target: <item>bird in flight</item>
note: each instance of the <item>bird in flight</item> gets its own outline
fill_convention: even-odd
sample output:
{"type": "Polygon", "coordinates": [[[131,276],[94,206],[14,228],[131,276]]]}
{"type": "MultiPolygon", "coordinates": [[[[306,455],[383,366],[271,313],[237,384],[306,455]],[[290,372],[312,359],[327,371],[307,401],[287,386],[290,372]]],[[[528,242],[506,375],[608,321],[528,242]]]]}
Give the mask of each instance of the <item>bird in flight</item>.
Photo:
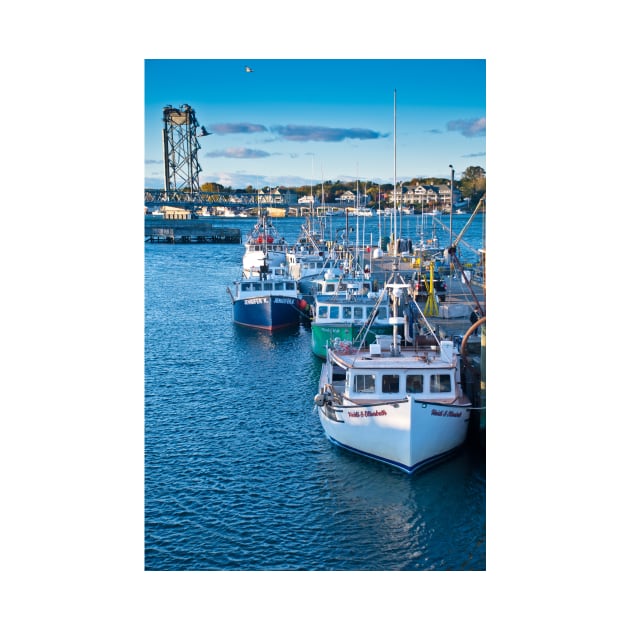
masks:
{"type": "Polygon", "coordinates": [[[253,69],[251,67],[247,66],[245,66],[245,70],[248,74],[249,73],[253,72],[253,69]]]}

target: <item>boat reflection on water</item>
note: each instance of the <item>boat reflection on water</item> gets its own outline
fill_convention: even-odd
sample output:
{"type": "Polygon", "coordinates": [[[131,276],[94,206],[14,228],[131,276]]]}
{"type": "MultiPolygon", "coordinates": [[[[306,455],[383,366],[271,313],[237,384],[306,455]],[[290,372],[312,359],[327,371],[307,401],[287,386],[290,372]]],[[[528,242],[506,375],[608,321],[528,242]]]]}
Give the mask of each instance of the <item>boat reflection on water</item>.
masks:
{"type": "Polygon", "coordinates": [[[468,509],[472,500],[485,507],[484,467],[478,452],[472,448],[463,448],[457,455],[418,475],[409,475],[391,466],[372,461],[344,449],[338,449],[336,459],[319,457],[318,474],[331,498],[335,528],[318,533],[324,537],[319,543],[332,545],[336,549],[344,570],[378,569],[385,556],[390,558],[383,570],[485,570],[485,509],[472,512],[468,509]],[[344,531],[343,539],[338,536],[338,530],[344,531]]]}

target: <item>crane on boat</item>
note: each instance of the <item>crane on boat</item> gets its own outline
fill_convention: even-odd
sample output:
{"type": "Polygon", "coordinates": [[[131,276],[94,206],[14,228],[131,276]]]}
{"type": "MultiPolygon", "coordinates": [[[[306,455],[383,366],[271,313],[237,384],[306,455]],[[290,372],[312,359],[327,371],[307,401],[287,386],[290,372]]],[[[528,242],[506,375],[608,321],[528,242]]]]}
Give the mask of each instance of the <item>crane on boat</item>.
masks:
{"type": "Polygon", "coordinates": [[[485,203],[486,193],[484,192],[477,205],[472,213],[470,217],[458,235],[454,240],[452,244],[453,247],[457,247],[457,246],[462,239],[465,233],[477,214],[485,203]]]}

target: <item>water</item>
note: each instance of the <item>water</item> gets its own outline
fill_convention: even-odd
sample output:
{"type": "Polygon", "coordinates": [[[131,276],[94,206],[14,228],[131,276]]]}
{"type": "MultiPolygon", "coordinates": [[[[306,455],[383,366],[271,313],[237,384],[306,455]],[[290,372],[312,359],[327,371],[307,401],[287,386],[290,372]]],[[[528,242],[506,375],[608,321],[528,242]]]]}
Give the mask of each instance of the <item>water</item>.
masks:
{"type": "MultiPolygon", "coordinates": [[[[412,476],[337,448],[327,441],[313,407],[321,363],[310,350],[310,331],[307,326],[271,333],[242,329],[232,324],[230,300],[225,288],[239,275],[243,246],[145,244],[145,569],[154,571],[287,570],[485,570],[485,458],[472,446],[437,467],[412,476]]],[[[279,231],[290,240],[298,234],[301,218],[276,220],[279,231]]],[[[480,245],[481,220],[463,236],[468,243],[480,245]]],[[[377,243],[379,221],[371,217],[364,227],[377,243]]],[[[244,235],[254,220],[232,219],[220,223],[241,227],[244,235]]],[[[455,235],[468,218],[460,215],[452,217],[455,235]]],[[[410,237],[415,235],[415,217],[409,217],[410,237]]]]}

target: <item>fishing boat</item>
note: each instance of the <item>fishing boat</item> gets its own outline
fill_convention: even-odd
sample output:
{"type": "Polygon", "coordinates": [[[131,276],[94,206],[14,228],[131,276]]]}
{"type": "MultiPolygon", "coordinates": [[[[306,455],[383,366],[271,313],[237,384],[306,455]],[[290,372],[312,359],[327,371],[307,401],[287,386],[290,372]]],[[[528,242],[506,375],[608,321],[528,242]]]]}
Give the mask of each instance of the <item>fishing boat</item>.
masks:
{"type": "Polygon", "coordinates": [[[453,340],[439,339],[435,334],[411,335],[411,343],[403,346],[399,332],[405,321],[403,302],[401,296],[408,295],[408,284],[400,279],[385,286],[393,302],[392,334],[384,343],[382,338],[368,345],[341,343],[327,348],[326,360],[321,369],[318,392],[314,399],[321,424],[328,439],[335,445],[410,473],[423,469],[455,453],[465,443],[472,403],[461,388],[461,357],[453,340]]]}
{"type": "Polygon", "coordinates": [[[295,245],[288,247],[286,254],[286,261],[289,275],[298,282],[298,289],[301,294],[306,294],[308,300],[313,292],[312,288],[315,281],[324,277],[326,271],[340,276],[342,272],[339,266],[339,260],[333,248],[329,246],[333,243],[325,241],[326,217],[314,217],[312,212],[306,218],[300,229],[295,245]]]}
{"type": "MultiPolygon", "coordinates": [[[[326,359],[321,369],[318,392],[314,399],[320,421],[326,435],[331,442],[350,451],[387,464],[409,473],[425,468],[456,452],[466,440],[472,403],[462,388],[461,359],[455,341],[438,337],[413,297],[413,287],[398,273],[399,259],[396,255],[381,301],[387,299],[391,305],[392,335],[386,340],[380,338],[366,346],[361,339],[334,344],[326,349],[326,359]]],[[[394,147],[396,147],[396,91],[394,91],[394,147]]],[[[396,199],[396,159],[394,161],[394,199],[396,199]]],[[[393,241],[397,240],[395,219],[393,241]]]]}
{"type": "Polygon", "coordinates": [[[257,222],[252,228],[245,241],[245,250],[242,261],[243,273],[245,278],[259,276],[261,266],[279,269],[286,265],[286,253],[287,247],[285,239],[281,237],[269,217],[267,210],[261,209],[258,214],[257,222]]]}
{"type": "Polygon", "coordinates": [[[296,281],[291,278],[280,268],[271,268],[263,264],[255,274],[235,280],[233,284],[233,292],[228,286],[227,290],[232,302],[234,323],[246,327],[272,331],[298,325],[302,318],[308,319],[309,306],[307,302],[299,297],[296,281]]]}
{"type": "Polygon", "coordinates": [[[365,345],[374,342],[379,335],[392,335],[392,326],[390,322],[391,312],[389,303],[382,292],[372,292],[372,283],[368,280],[347,280],[343,278],[329,278],[319,282],[320,290],[315,294],[311,325],[311,347],[314,354],[322,359],[326,359],[327,349],[332,346],[361,340],[365,345]]]}

